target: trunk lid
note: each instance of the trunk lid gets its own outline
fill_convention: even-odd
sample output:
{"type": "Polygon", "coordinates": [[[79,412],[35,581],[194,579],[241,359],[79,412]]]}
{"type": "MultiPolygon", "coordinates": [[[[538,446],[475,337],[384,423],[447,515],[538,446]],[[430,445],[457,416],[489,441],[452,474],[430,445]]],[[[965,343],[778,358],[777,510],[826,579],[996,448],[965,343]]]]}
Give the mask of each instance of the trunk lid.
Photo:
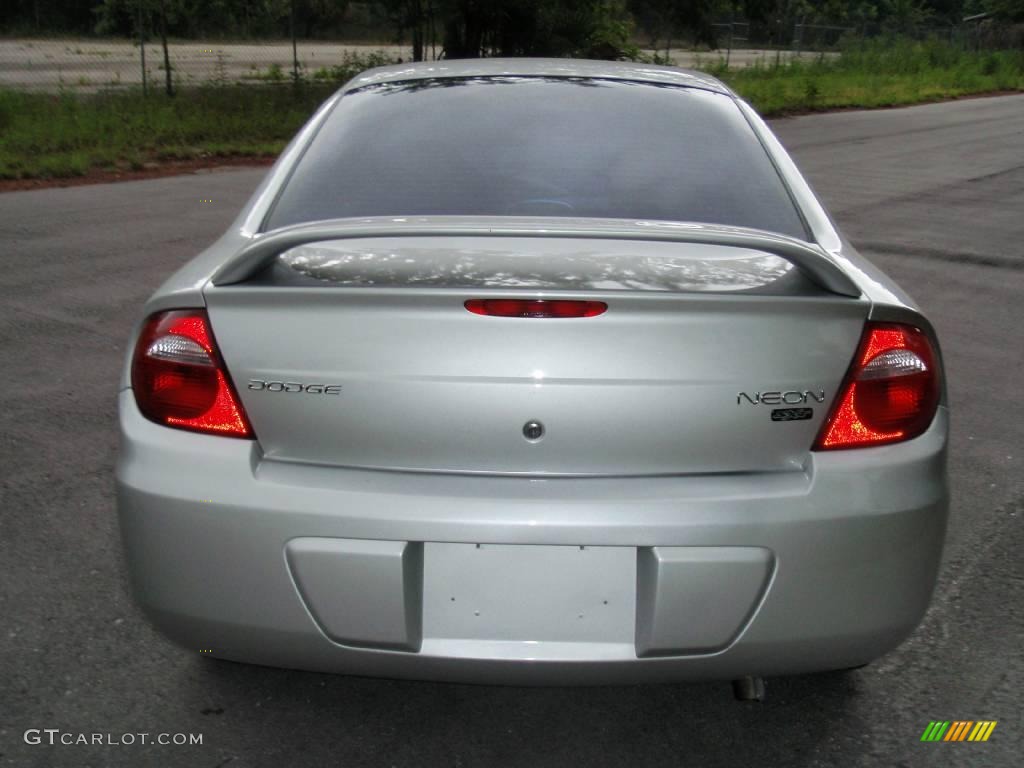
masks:
{"type": "Polygon", "coordinates": [[[774,471],[801,467],[856,348],[868,310],[867,300],[834,295],[815,286],[781,258],[751,249],[708,244],[525,238],[369,238],[302,245],[287,252],[241,283],[208,287],[206,297],[214,334],[265,455],[271,459],[339,466],[418,471],[551,475],[634,475],[774,471]],[[499,297],[587,299],[606,302],[607,312],[587,318],[509,318],[482,316],[466,311],[466,299],[499,297]],[[532,421],[544,424],[543,438],[529,441],[523,427],[532,421]]]}

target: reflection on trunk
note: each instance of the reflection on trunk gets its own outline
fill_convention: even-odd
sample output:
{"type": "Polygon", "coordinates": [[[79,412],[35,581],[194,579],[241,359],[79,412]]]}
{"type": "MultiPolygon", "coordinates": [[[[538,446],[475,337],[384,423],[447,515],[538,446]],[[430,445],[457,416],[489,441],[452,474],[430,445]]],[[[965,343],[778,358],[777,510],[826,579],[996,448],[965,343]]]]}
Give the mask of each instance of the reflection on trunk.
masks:
{"type": "Polygon", "coordinates": [[[716,292],[754,290],[767,287],[789,273],[792,267],[785,259],[746,249],[712,246],[651,243],[624,243],[602,246],[599,255],[576,242],[552,243],[540,253],[528,243],[504,240],[501,247],[473,238],[448,239],[442,245],[413,245],[393,239],[335,242],[296,247],[280,256],[279,264],[296,273],[322,283],[347,287],[524,288],[543,290],[633,290],[637,291],[716,292]]]}

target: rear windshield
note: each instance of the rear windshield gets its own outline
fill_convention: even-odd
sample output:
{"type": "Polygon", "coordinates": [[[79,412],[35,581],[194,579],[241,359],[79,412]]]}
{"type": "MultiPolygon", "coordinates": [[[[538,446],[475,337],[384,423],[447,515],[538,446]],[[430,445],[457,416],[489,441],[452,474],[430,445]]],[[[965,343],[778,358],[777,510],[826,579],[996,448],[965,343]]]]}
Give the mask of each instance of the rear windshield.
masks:
{"type": "Polygon", "coordinates": [[[494,77],[424,80],[368,86],[344,95],[299,162],[266,221],[267,228],[343,217],[428,215],[566,216],[685,221],[753,227],[806,239],[806,231],[771,161],[731,97],[698,89],[607,80],[494,77]]]}

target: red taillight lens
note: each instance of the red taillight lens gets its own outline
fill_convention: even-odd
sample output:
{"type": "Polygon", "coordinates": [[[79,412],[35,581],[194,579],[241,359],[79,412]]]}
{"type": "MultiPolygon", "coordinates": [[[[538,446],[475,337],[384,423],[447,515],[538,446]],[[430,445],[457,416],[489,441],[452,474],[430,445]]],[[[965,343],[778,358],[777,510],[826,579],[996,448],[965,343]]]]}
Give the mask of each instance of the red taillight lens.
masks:
{"type": "Polygon", "coordinates": [[[206,312],[202,310],[176,310],[155,314],[148,319],[136,345],[132,365],[132,386],[139,409],[148,419],[164,425],[194,431],[246,438],[252,437],[252,431],[240,402],[231,384],[214,342],[206,312]]]}
{"type": "Polygon", "coordinates": [[[576,300],[489,299],[472,299],[465,302],[466,309],[478,315],[525,318],[573,318],[592,317],[604,313],[607,309],[607,304],[598,301],[576,300]]]}
{"type": "Polygon", "coordinates": [[[940,398],[940,383],[937,357],[927,336],[920,330],[912,326],[894,324],[868,323],[853,363],[834,406],[815,444],[815,450],[823,450],[874,446],[910,439],[923,433],[932,422],[940,398]]]}

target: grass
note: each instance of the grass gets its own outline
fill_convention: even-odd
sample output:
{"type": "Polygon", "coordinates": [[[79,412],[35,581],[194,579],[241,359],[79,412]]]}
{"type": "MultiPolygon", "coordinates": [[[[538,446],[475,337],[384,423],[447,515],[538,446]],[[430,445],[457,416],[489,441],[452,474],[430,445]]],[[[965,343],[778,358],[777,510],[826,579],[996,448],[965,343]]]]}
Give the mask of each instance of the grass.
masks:
{"type": "Polygon", "coordinates": [[[277,154],[334,87],[302,84],[297,89],[291,86],[249,85],[189,89],[172,98],[152,93],[147,98],[139,91],[115,91],[93,95],[63,94],[48,95],[0,90],[0,179],[82,176],[93,169],[138,169],[148,162],[216,156],[261,156],[277,154]]]}
{"type": "Polygon", "coordinates": [[[765,116],[844,108],[878,108],[937,101],[974,94],[1002,91],[1024,91],[1024,51],[969,51],[947,43],[935,41],[915,42],[891,40],[850,43],[836,58],[817,57],[784,63],[766,62],[743,69],[727,70],[720,61],[701,67],[724,80],[765,116]]]}
{"type": "MultiPolygon", "coordinates": [[[[80,176],[96,169],[136,169],[155,161],[203,157],[275,155],[335,86],[363,68],[384,63],[377,54],[373,61],[346,61],[346,66],[317,72],[298,84],[281,84],[213,85],[187,89],[170,99],[157,92],[145,97],[138,91],[114,91],[92,95],[23,93],[0,89],[0,179],[80,176]]],[[[850,44],[837,59],[814,58],[785,63],[768,62],[741,70],[726,70],[720,62],[704,62],[703,68],[722,78],[766,116],[817,110],[894,106],[932,101],[978,93],[1024,89],[1024,51],[972,52],[942,42],[875,41],[850,44]]]]}

